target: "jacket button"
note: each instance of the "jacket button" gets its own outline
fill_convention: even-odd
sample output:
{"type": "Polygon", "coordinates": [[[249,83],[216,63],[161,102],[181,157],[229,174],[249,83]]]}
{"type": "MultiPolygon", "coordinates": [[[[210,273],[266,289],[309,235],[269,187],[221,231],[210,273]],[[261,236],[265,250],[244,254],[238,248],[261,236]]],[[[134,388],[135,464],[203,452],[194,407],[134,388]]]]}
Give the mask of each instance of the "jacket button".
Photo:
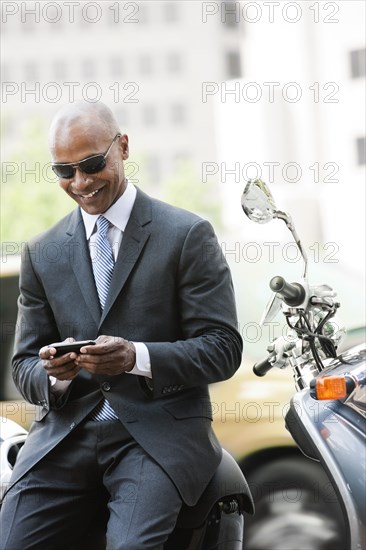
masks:
{"type": "Polygon", "coordinates": [[[111,388],[110,383],[106,382],[103,382],[101,386],[104,391],[110,391],[111,388]]]}

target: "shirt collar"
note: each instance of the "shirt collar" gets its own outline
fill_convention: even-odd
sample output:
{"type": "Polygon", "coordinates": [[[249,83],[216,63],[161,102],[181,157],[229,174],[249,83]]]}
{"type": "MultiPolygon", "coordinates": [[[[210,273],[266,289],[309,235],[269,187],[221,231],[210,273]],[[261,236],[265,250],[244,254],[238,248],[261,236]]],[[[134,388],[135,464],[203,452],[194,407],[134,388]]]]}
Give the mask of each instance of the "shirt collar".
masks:
{"type": "MultiPolygon", "coordinates": [[[[125,191],[121,196],[107,211],[103,213],[103,216],[108,219],[113,226],[117,227],[120,231],[124,231],[130,216],[136,197],[136,189],[128,180],[125,191]]],[[[95,224],[99,214],[95,215],[89,214],[82,209],[81,212],[85,228],[87,241],[89,240],[94,230],[95,224]]]]}

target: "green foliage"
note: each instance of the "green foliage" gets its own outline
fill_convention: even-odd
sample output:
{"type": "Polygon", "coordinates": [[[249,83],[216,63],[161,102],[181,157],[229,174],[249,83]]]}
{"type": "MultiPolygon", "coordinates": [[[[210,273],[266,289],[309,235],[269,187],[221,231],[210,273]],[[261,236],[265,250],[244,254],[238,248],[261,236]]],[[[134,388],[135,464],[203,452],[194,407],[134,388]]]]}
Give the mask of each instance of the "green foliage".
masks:
{"type": "Polygon", "coordinates": [[[162,200],[179,207],[196,213],[204,218],[209,220],[217,230],[222,229],[221,206],[217,186],[200,181],[198,176],[194,171],[192,165],[188,162],[182,162],[178,167],[176,174],[171,178],[164,181],[161,186],[159,196],[162,200]]]}
{"type": "Polygon", "coordinates": [[[75,207],[74,203],[58,186],[57,179],[50,168],[50,159],[46,140],[47,130],[38,119],[31,119],[20,132],[19,142],[20,146],[3,160],[3,178],[1,190],[1,241],[19,243],[23,242],[38,233],[42,232],[75,207]]]}

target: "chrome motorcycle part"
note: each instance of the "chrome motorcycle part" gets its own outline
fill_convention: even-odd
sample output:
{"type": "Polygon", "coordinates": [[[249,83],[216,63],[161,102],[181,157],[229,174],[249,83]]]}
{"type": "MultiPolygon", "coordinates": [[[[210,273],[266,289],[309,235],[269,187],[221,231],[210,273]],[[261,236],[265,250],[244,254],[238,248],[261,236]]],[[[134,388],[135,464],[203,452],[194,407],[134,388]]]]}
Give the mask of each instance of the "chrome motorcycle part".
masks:
{"type": "Polygon", "coordinates": [[[296,232],[295,227],[289,214],[281,211],[277,210],[273,197],[266,183],[259,179],[253,179],[248,181],[243,193],[241,202],[243,210],[249,219],[258,223],[267,223],[274,218],[282,219],[290,230],[304,260],[304,269],[303,278],[307,279],[307,270],[308,260],[307,255],[296,232]]]}

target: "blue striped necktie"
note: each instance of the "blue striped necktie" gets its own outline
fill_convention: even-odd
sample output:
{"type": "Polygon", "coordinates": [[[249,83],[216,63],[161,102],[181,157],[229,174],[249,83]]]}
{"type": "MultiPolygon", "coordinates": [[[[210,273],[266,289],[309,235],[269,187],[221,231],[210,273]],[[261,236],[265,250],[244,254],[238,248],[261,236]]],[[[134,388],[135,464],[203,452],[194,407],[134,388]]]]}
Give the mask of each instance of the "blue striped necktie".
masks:
{"type": "MultiPolygon", "coordinates": [[[[104,308],[114,268],[114,260],[112,248],[108,236],[108,231],[111,224],[102,214],[97,220],[97,236],[95,246],[95,250],[96,254],[92,263],[95,281],[102,311],[104,308]]],[[[92,420],[101,421],[116,419],[118,418],[110,404],[104,397],[97,406],[89,415],[92,420]]]]}

